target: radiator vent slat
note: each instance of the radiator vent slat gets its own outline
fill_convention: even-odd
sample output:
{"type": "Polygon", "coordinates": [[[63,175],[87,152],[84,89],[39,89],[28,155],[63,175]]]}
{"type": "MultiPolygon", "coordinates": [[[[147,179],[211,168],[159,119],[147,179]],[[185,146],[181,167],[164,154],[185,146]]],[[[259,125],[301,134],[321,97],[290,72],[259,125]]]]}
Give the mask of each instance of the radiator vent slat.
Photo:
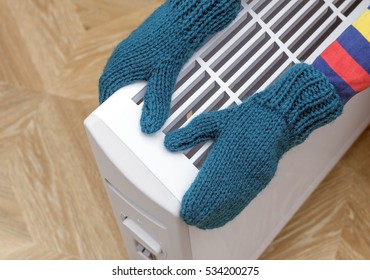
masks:
{"type": "Polygon", "coordinates": [[[278,59],[273,62],[275,63],[270,64],[264,72],[251,84],[249,86],[239,98],[243,101],[257,91],[265,83],[267,79],[281,67],[285,61],[287,61],[288,57],[285,53],[281,53],[283,54],[280,54],[278,59]]]}
{"type": "Polygon", "coordinates": [[[282,0],[280,1],[276,1],[275,6],[264,14],[261,18],[265,23],[269,23],[280,11],[282,8],[289,4],[290,0],[282,0]]]}
{"type": "Polygon", "coordinates": [[[344,9],[343,13],[345,16],[349,16],[354,10],[362,1],[360,0],[355,0],[351,1],[350,5],[348,5],[348,7],[344,9]]]}
{"type": "Polygon", "coordinates": [[[211,67],[215,72],[219,71],[222,66],[239,51],[244,46],[257,34],[257,32],[261,30],[261,26],[257,24],[253,24],[255,25],[251,28],[245,33],[239,39],[231,48],[224,53],[223,53],[221,57],[212,64],[211,67]]]}

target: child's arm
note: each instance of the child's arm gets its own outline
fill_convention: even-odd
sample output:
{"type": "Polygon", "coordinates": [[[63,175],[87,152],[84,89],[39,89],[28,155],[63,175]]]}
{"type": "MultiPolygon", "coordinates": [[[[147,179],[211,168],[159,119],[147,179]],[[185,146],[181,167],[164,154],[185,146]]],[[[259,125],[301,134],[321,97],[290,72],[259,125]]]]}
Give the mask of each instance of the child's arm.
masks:
{"type": "Polygon", "coordinates": [[[325,74],[333,85],[340,96],[343,103],[344,104],[357,93],[362,91],[370,86],[370,6],[364,13],[350,26],[313,62],[313,66],[325,74]]]}

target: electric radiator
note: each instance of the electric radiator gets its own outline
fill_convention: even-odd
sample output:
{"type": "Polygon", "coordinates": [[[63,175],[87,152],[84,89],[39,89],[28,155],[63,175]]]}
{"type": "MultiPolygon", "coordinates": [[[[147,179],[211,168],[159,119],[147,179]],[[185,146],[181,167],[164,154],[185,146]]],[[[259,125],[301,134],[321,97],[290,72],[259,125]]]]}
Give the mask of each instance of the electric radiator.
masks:
{"type": "Polygon", "coordinates": [[[146,88],[146,82],[139,82],[120,89],[85,120],[85,127],[126,248],[131,259],[254,259],[258,257],[370,122],[370,94],[360,94],[347,104],[343,115],[333,123],[317,130],[302,144],[288,152],[280,162],[276,176],[266,188],[232,221],[221,228],[206,231],[187,226],[179,217],[180,204],[183,195],[192,182],[212,146],[211,141],[181,153],[171,153],[165,150],[163,143],[165,134],[186,124],[195,116],[202,112],[223,109],[240,103],[254,93],[267,87],[287,68],[301,60],[310,63],[349,25],[366,9],[370,1],[347,0],[275,1],[242,1],[243,8],[236,20],[225,30],[217,34],[189,60],[180,74],[172,100],[171,115],[161,131],[149,136],[141,133],[139,123],[143,98],[146,88]]]}

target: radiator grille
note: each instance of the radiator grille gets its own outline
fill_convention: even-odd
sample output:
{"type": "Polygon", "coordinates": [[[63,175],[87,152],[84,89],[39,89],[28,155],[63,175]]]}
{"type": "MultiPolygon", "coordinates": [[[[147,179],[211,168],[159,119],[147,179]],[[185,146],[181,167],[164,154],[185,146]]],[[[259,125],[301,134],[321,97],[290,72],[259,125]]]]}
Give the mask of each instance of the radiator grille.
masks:
{"type": "MultiPolygon", "coordinates": [[[[270,84],[286,69],[294,63],[311,59],[311,55],[320,45],[355,9],[362,2],[358,0],[335,0],[331,1],[317,0],[305,1],[283,0],[276,1],[258,0],[242,1],[243,9],[234,23],[228,28],[210,40],[208,44],[199,51],[197,56],[184,68],[178,80],[173,97],[170,117],[163,130],[165,134],[183,126],[193,117],[201,113],[226,108],[242,102],[256,91],[261,90],[270,84]]],[[[200,168],[212,146],[211,141],[199,145],[183,153],[196,167],[200,168]]],[[[145,88],[132,98],[136,104],[141,105],[146,88],[145,88]]]]}

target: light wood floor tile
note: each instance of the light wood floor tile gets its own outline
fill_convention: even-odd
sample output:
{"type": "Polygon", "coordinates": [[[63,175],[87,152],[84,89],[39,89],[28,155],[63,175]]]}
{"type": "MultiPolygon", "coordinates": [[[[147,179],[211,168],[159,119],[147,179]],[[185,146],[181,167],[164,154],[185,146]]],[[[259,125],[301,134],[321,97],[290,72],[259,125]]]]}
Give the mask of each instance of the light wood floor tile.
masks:
{"type": "Polygon", "coordinates": [[[77,259],[73,256],[71,256],[53,251],[43,245],[43,244],[35,243],[24,246],[16,247],[18,248],[8,254],[4,255],[4,259],[17,260],[64,260],[77,259]]]}
{"type": "MultiPolygon", "coordinates": [[[[146,0],[124,1],[98,0],[92,0],[88,1],[84,0],[73,0],[76,7],[76,12],[80,17],[86,30],[101,26],[102,24],[109,23],[113,20],[119,18],[131,18],[132,15],[136,15],[137,18],[147,17],[154,9],[164,2],[163,0],[146,0]]],[[[131,25],[127,24],[121,27],[125,29],[131,25]]]]}
{"type": "Polygon", "coordinates": [[[14,17],[5,1],[0,1],[0,16],[1,20],[0,35],[0,81],[7,82],[16,85],[23,86],[31,90],[39,90],[43,88],[41,77],[28,52],[28,50],[25,44],[25,38],[22,37],[20,30],[16,28],[18,19],[15,15],[14,17]]]}
{"type": "Polygon", "coordinates": [[[25,1],[21,0],[8,0],[8,7],[13,16],[17,18],[16,24],[22,37],[22,42],[28,50],[28,54],[36,68],[43,82],[44,89],[52,91],[54,80],[62,70],[67,59],[69,52],[75,47],[78,36],[84,32],[83,26],[78,16],[74,12],[74,7],[70,0],[57,1],[59,0],[50,0],[46,1],[36,0],[25,1]]]}
{"type": "MultiPolygon", "coordinates": [[[[7,90],[15,95],[34,97],[40,101],[37,105],[33,104],[34,99],[29,98],[29,103],[32,107],[32,115],[22,122],[22,129],[10,121],[8,127],[2,131],[10,131],[14,127],[7,140],[13,144],[2,156],[3,160],[1,177],[5,185],[0,187],[0,199],[5,201],[1,205],[0,231],[11,232],[14,237],[21,236],[28,242],[40,244],[49,251],[54,252],[51,256],[57,256],[67,254],[70,258],[95,259],[127,258],[117,227],[114,221],[105,191],[102,185],[82,124],[87,115],[97,106],[96,102],[86,102],[80,103],[52,95],[38,94],[26,92],[20,89],[7,90]]],[[[0,238],[0,256],[8,256],[9,250],[8,246],[10,238],[0,238]]],[[[19,246],[23,248],[24,242],[10,242],[15,248],[19,246]]],[[[18,109],[18,118],[23,115],[24,111],[18,109]]],[[[13,111],[12,116],[17,115],[17,111],[13,111]]],[[[23,105],[20,97],[19,107],[23,105]]],[[[10,255],[15,256],[17,250],[10,255]]],[[[22,248],[19,252],[24,253],[22,248]]]]}

